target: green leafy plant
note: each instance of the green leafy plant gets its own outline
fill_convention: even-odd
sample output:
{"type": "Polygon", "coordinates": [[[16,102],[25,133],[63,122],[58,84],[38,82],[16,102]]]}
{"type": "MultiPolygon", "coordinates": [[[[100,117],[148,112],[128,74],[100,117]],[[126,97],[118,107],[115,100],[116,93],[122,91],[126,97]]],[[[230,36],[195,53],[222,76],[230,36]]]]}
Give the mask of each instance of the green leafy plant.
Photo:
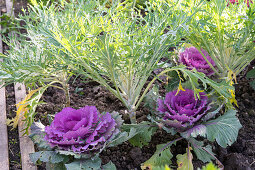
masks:
{"type": "MultiPolygon", "coordinates": [[[[176,142],[183,139],[188,142],[187,154],[177,156],[178,169],[193,169],[192,160],[192,154],[190,151],[190,146],[198,158],[199,159],[204,162],[209,162],[213,159],[217,159],[212,151],[212,146],[205,144],[201,137],[206,138],[211,142],[215,141],[224,148],[231,145],[236,141],[239,129],[242,127],[236,115],[236,111],[231,109],[227,110],[224,114],[220,114],[221,107],[220,103],[214,100],[210,100],[204,92],[199,92],[200,99],[193,97],[194,92],[189,89],[185,89],[181,88],[181,92],[177,90],[167,93],[164,100],[151,98],[153,101],[158,103],[157,107],[156,116],[149,117],[151,120],[170,134],[179,136],[177,139],[161,146],[161,150],[157,150],[155,154],[147,161],[142,165],[143,170],[147,167],[152,168],[159,168],[171,164],[170,157],[165,157],[161,159],[161,156],[167,152],[171,153],[170,146],[176,142]],[[200,135],[200,139],[196,138],[200,135]]],[[[220,166],[222,164],[218,161],[220,166]]]]}
{"type": "Polygon", "coordinates": [[[101,160],[98,154],[114,140],[119,140],[115,138],[120,133],[120,128],[123,121],[117,112],[108,113],[99,113],[95,106],[86,106],[77,110],[69,107],[65,108],[60,112],[56,114],[54,119],[48,127],[39,122],[34,123],[31,127],[31,133],[30,137],[38,146],[41,151],[30,154],[31,161],[36,164],[36,163],[43,162],[47,163],[46,169],[65,169],[69,170],[86,169],[116,169],[115,165],[110,162],[105,165],[101,166],[101,160]]]}
{"type": "Polygon", "coordinates": [[[214,1],[207,2],[201,11],[196,14],[191,23],[189,29],[191,33],[187,36],[187,40],[200,51],[202,55],[201,49],[207,51],[209,55],[215,63],[216,67],[212,67],[211,63],[207,59],[203,54],[204,58],[211,67],[216,74],[221,78],[226,78],[230,80],[234,79],[255,57],[254,52],[255,48],[254,37],[254,12],[255,6],[251,3],[249,9],[245,3],[235,4],[231,4],[227,5],[228,2],[225,0],[212,0],[214,1]]]}
{"type": "MultiPolygon", "coordinates": [[[[184,36],[183,32],[186,28],[186,23],[192,15],[188,16],[180,12],[177,16],[173,9],[175,4],[168,1],[151,1],[147,3],[147,7],[144,16],[136,10],[132,3],[125,2],[121,3],[118,1],[113,2],[111,7],[107,8],[96,1],[81,1],[84,3],[65,3],[63,0],[63,6],[59,8],[50,7],[39,10],[35,7],[36,14],[41,23],[38,29],[43,36],[45,42],[46,42],[56,49],[60,53],[64,55],[58,55],[58,59],[64,63],[68,63],[68,67],[80,74],[84,75],[98,82],[104,86],[118,98],[126,107],[129,113],[131,122],[136,124],[136,117],[135,112],[140,105],[145,95],[148,91],[150,87],[156,79],[153,79],[146,87],[145,85],[153,70],[161,66],[158,63],[162,57],[166,56],[170,46],[174,46],[184,36]],[[74,12],[73,9],[79,9],[74,12]]],[[[183,67],[177,67],[166,71],[182,71],[187,72],[183,67]]],[[[196,77],[194,72],[187,73],[192,77],[196,77]]],[[[206,79],[203,75],[198,77],[202,79],[206,79]]],[[[213,84],[213,81],[203,80],[208,82],[213,84]]]]}
{"type": "Polygon", "coordinates": [[[180,40],[182,31],[187,18],[184,14],[177,16],[171,11],[171,6],[164,1],[152,4],[148,6],[147,15],[144,17],[134,9],[131,3],[115,1],[109,9],[97,1],[85,1],[74,3],[66,3],[63,0],[63,6],[56,8],[52,6],[42,8],[38,6],[33,8],[35,15],[39,19],[41,24],[37,25],[38,34],[41,35],[43,41],[55,49],[54,54],[59,53],[58,60],[68,65],[72,69],[98,82],[112,92],[115,96],[119,98],[129,111],[131,121],[135,124],[135,112],[142,100],[140,95],[145,84],[152,71],[156,68],[158,62],[167,52],[169,45],[173,45],[180,40]],[[74,12],[73,9],[79,9],[74,12]],[[62,12],[61,8],[65,8],[62,12]],[[168,31],[165,35],[164,31],[168,31]]]}
{"type": "MultiPolygon", "coordinates": [[[[62,63],[64,62],[57,59],[56,55],[62,55],[61,53],[45,42],[42,41],[42,34],[39,34],[37,29],[31,21],[31,19],[36,20],[32,14],[21,16],[20,20],[22,20],[26,23],[24,26],[28,33],[26,34],[21,34],[17,32],[16,34],[10,34],[8,38],[5,38],[5,42],[10,48],[6,54],[0,54],[0,56],[5,61],[0,63],[0,72],[1,84],[7,85],[15,83],[24,83],[30,90],[37,89],[33,95],[29,97],[29,100],[24,100],[22,104],[26,104],[28,109],[24,112],[17,112],[16,121],[25,117],[27,128],[25,129],[26,133],[29,127],[32,123],[36,114],[36,107],[39,103],[41,97],[48,87],[55,87],[63,90],[65,94],[66,98],[66,106],[70,105],[69,85],[68,82],[72,74],[68,68],[67,65],[62,63]]],[[[17,121],[12,123],[17,124],[17,121]]]]}
{"type": "Polygon", "coordinates": [[[0,19],[1,30],[0,31],[1,34],[6,34],[17,30],[17,20],[12,16],[10,16],[6,14],[1,14],[0,19]]]}

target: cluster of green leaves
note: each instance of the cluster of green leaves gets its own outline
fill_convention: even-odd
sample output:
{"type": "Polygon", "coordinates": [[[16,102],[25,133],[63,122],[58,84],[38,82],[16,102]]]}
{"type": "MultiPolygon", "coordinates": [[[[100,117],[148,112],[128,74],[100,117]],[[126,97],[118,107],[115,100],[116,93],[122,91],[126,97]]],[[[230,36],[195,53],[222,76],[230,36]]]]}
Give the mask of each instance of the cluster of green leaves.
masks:
{"type": "Polygon", "coordinates": [[[101,165],[101,159],[97,156],[100,156],[97,154],[93,155],[77,154],[70,151],[65,151],[54,149],[44,140],[45,133],[44,131],[45,127],[42,123],[38,122],[35,122],[31,127],[31,132],[30,137],[35,144],[40,148],[40,151],[33,153],[30,154],[30,160],[35,164],[39,164],[43,162],[46,163],[46,169],[59,170],[67,169],[68,170],[80,170],[84,169],[95,170],[103,169],[108,170],[112,170],[116,169],[115,165],[110,161],[109,163],[105,165],[101,165]]]}
{"type": "MultiPolygon", "coordinates": [[[[176,2],[165,1],[151,1],[146,3],[146,8],[145,15],[137,11],[133,3],[116,1],[112,2],[112,6],[107,8],[98,1],[83,1],[76,3],[66,3],[64,0],[61,7],[51,7],[41,9],[40,7],[35,8],[36,13],[40,22],[38,29],[43,36],[44,41],[63,55],[58,55],[58,60],[68,63],[69,68],[98,82],[114,94],[126,107],[129,111],[131,122],[135,124],[135,112],[155,79],[147,86],[143,93],[142,90],[153,70],[159,67],[158,63],[162,57],[166,56],[170,46],[175,46],[185,34],[184,33],[187,28],[187,22],[191,20],[192,15],[187,15],[183,12],[179,12],[177,16],[174,9],[176,2]]],[[[190,76],[194,78],[196,73],[189,72],[190,76]]],[[[176,68],[176,71],[182,71],[186,72],[185,69],[176,68]]],[[[203,80],[209,82],[209,86],[215,83],[211,81],[203,80]]],[[[221,90],[217,84],[214,88],[221,90]]],[[[198,79],[205,79],[203,75],[198,79]]],[[[174,68],[167,71],[174,71],[174,68]]]]}
{"type": "MultiPolygon", "coordinates": [[[[255,5],[251,3],[249,9],[245,3],[233,4],[230,3],[225,0],[213,0],[211,1],[207,1],[203,6],[202,10],[196,14],[189,26],[189,30],[191,33],[187,38],[193,46],[194,46],[198,49],[202,49],[206,50],[214,61],[217,67],[215,68],[211,67],[219,77],[224,78],[228,77],[230,79],[239,74],[255,57],[255,45],[254,41],[255,21],[254,13],[255,9],[255,5]]],[[[205,56],[203,57],[207,60],[205,56]]],[[[207,61],[209,65],[211,64],[207,61]]]]}
{"type": "Polygon", "coordinates": [[[0,19],[0,24],[1,28],[0,32],[1,34],[5,34],[9,33],[13,31],[16,31],[17,20],[14,20],[16,19],[12,16],[10,16],[6,14],[1,14],[0,19]]]}
{"type": "Polygon", "coordinates": [[[135,10],[133,3],[116,1],[112,2],[112,6],[108,8],[96,1],[84,1],[69,3],[62,1],[62,5],[58,7],[52,5],[48,7],[41,7],[39,6],[32,8],[37,21],[36,26],[38,35],[42,35],[41,40],[56,51],[52,51],[52,55],[58,57],[58,61],[66,63],[68,67],[77,72],[77,74],[82,74],[98,82],[112,92],[115,96],[121,100],[131,113],[132,120],[135,119],[135,111],[142,99],[140,95],[143,87],[151,73],[158,66],[157,63],[167,52],[169,45],[173,45],[181,39],[184,24],[187,20],[185,14],[177,16],[171,10],[172,6],[164,1],[157,3],[152,3],[147,9],[145,16],[135,10]]]}
{"type": "MultiPolygon", "coordinates": [[[[45,41],[45,37],[43,33],[39,31],[40,24],[45,24],[38,20],[37,12],[39,13],[43,11],[41,8],[33,8],[29,10],[29,14],[19,15],[19,22],[23,21],[25,23],[23,26],[17,25],[18,29],[25,29],[27,32],[27,34],[21,34],[20,32],[10,33],[8,38],[4,37],[5,43],[9,46],[9,50],[7,50],[6,54],[0,54],[0,58],[4,59],[4,62],[0,62],[0,79],[2,80],[0,83],[6,86],[10,84],[17,83],[24,83],[30,90],[37,89],[33,95],[29,97],[29,100],[23,101],[23,104],[26,104],[28,111],[21,113],[17,112],[15,120],[17,121],[25,115],[26,126],[27,124],[26,133],[34,120],[34,116],[36,115],[36,108],[39,103],[40,105],[40,100],[43,94],[47,89],[49,87],[55,87],[61,89],[65,92],[66,98],[66,106],[70,105],[69,87],[68,82],[71,76],[74,75],[70,71],[68,67],[68,63],[64,63],[64,61],[59,60],[58,56],[63,54],[45,41]]],[[[18,122],[14,122],[15,125],[18,122]]]]}
{"type": "MultiPolygon", "coordinates": [[[[45,134],[45,126],[40,122],[34,122],[31,127],[31,133],[29,136],[32,140],[38,147],[40,151],[30,154],[31,161],[35,164],[39,164],[45,162],[48,169],[61,170],[65,169],[70,170],[91,169],[95,170],[100,169],[111,170],[116,168],[114,164],[111,161],[105,165],[101,165],[101,159],[99,158],[99,154],[105,147],[110,147],[116,146],[128,140],[135,146],[141,147],[149,142],[152,139],[144,138],[145,137],[148,132],[153,133],[156,131],[157,127],[155,126],[151,126],[150,122],[143,122],[139,124],[129,125],[122,125],[122,131],[110,141],[104,147],[100,149],[99,153],[90,154],[78,154],[71,151],[66,151],[60,150],[56,148],[52,148],[46,140],[44,140],[45,134]]],[[[114,118],[120,123],[124,122],[118,112],[113,112],[112,114],[114,118]]],[[[147,135],[149,137],[152,135],[147,135]]]]}
{"type": "MultiPolygon", "coordinates": [[[[205,163],[217,159],[212,151],[212,147],[209,145],[204,143],[204,140],[201,140],[201,137],[206,138],[212,142],[216,141],[219,145],[225,148],[232,145],[236,141],[238,134],[238,132],[242,126],[236,116],[236,110],[230,109],[226,111],[223,115],[219,115],[219,111],[223,108],[221,106],[214,111],[208,112],[206,116],[202,118],[202,122],[187,130],[183,132],[179,132],[180,137],[175,140],[168,143],[159,145],[160,149],[158,149],[152,157],[142,165],[142,169],[146,169],[146,167],[161,169],[166,165],[172,165],[170,160],[172,157],[170,146],[176,142],[183,139],[187,141],[192,148],[197,158],[205,163]],[[200,135],[200,140],[195,139],[200,135]]],[[[150,117],[151,121],[161,127],[168,133],[172,135],[176,135],[176,129],[164,126],[160,122],[157,117],[150,117]]],[[[152,101],[154,96],[150,95],[152,101]]],[[[148,96],[145,100],[149,100],[148,96]]],[[[154,101],[153,105],[157,101],[154,101]]],[[[192,163],[188,163],[193,166],[192,163]]]]}

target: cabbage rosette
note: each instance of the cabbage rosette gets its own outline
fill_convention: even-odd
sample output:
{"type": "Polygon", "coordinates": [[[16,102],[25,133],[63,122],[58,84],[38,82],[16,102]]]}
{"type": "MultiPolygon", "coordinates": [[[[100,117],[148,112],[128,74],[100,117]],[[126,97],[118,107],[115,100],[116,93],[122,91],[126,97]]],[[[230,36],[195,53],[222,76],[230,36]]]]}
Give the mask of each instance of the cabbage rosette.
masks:
{"type": "MultiPolygon", "coordinates": [[[[214,72],[213,70],[207,62],[203,57],[202,55],[197,48],[193,47],[189,47],[191,48],[186,48],[185,51],[180,53],[179,58],[179,62],[187,66],[187,68],[191,70],[195,68],[198,72],[203,72],[206,76],[210,76],[210,75],[214,74],[214,72]]],[[[215,63],[209,55],[205,50],[201,49],[201,51],[207,59],[212,65],[214,67],[215,67],[215,63]]]]}
{"type": "Polygon", "coordinates": [[[46,134],[44,139],[48,141],[48,142],[52,147],[56,147],[62,150],[71,151],[76,153],[80,153],[89,154],[101,151],[104,147],[115,135],[119,133],[119,128],[120,124],[112,117],[110,113],[100,114],[95,106],[86,106],[77,110],[69,107],[65,108],[60,112],[56,114],[54,119],[50,126],[45,126],[45,132],[46,134]]]}
{"type": "Polygon", "coordinates": [[[159,116],[161,116],[163,124],[167,127],[169,128],[173,127],[174,128],[179,132],[184,131],[195,126],[197,123],[208,111],[211,107],[209,105],[208,99],[205,93],[201,92],[199,94],[201,99],[195,98],[194,93],[194,91],[190,89],[186,89],[185,91],[180,91],[177,95],[177,90],[167,93],[165,98],[164,100],[158,99],[158,106],[159,116]]]}

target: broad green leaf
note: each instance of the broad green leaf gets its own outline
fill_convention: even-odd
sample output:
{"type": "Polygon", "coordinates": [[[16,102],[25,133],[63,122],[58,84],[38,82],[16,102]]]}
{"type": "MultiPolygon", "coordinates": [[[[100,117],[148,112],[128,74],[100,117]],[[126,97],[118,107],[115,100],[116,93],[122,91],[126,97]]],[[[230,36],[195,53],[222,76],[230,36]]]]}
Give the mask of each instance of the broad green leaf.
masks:
{"type": "Polygon", "coordinates": [[[189,142],[191,143],[192,147],[192,148],[194,151],[198,159],[204,162],[205,163],[215,159],[212,155],[214,155],[214,153],[212,151],[212,147],[209,145],[204,146],[204,142],[202,141],[198,141],[193,138],[190,138],[189,142]]]}
{"type": "Polygon", "coordinates": [[[36,164],[36,162],[40,159],[42,151],[37,151],[39,152],[30,153],[29,156],[31,161],[35,164],[36,164]]]}
{"type": "Polygon", "coordinates": [[[94,157],[94,159],[77,159],[71,163],[67,164],[65,164],[66,169],[69,170],[100,170],[101,168],[101,159],[98,157],[94,157]]]}
{"type": "Polygon", "coordinates": [[[255,90],[255,80],[254,80],[250,82],[249,82],[251,87],[255,90]]]}
{"type": "Polygon", "coordinates": [[[80,161],[74,161],[74,162],[67,164],[65,164],[66,169],[69,170],[85,170],[81,168],[83,167],[82,166],[80,161]]]}
{"type": "Polygon", "coordinates": [[[248,78],[255,78],[255,69],[253,69],[249,71],[246,76],[248,78]]]}
{"type": "Polygon", "coordinates": [[[59,162],[61,163],[46,163],[46,170],[65,170],[66,169],[63,162],[59,162]]]}
{"type": "Polygon", "coordinates": [[[61,155],[54,151],[38,151],[40,152],[36,152],[29,155],[32,162],[36,164],[37,161],[39,160],[46,163],[51,163],[55,164],[63,162],[61,163],[63,163],[67,161],[68,159],[65,155],[61,155]]]}
{"type": "Polygon", "coordinates": [[[156,127],[148,127],[146,128],[145,128],[137,133],[135,136],[130,139],[129,140],[129,141],[132,145],[140,147],[140,148],[146,145],[148,145],[151,140],[152,135],[154,134],[156,130],[155,131],[156,127]]]}
{"type": "Polygon", "coordinates": [[[188,148],[187,149],[187,153],[183,154],[184,155],[178,154],[177,157],[177,162],[178,166],[177,170],[191,170],[195,169],[193,167],[192,161],[193,157],[191,152],[190,150],[192,149],[188,148]]]}
{"type": "Polygon", "coordinates": [[[229,110],[221,116],[214,120],[209,121],[205,124],[206,126],[207,134],[207,138],[211,141],[212,141],[216,140],[219,145],[225,148],[226,147],[231,145],[236,141],[238,134],[239,129],[242,127],[237,117],[236,116],[236,110],[229,110]]]}
{"type": "Polygon", "coordinates": [[[124,131],[125,132],[121,132],[116,136],[117,137],[110,141],[110,143],[108,145],[109,147],[116,146],[123,143],[124,142],[130,139],[136,135],[138,133],[135,128],[132,127],[128,132],[124,131]]]}
{"type": "Polygon", "coordinates": [[[156,169],[160,170],[164,169],[164,166],[167,165],[171,164],[171,160],[173,156],[170,150],[170,148],[173,143],[172,144],[166,143],[168,144],[163,144],[157,145],[157,148],[155,154],[148,160],[142,164],[141,169],[145,170],[145,169],[149,168],[150,169],[156,169]],[[167,147],[165,146],[168,145],[167,147]]]}
{"type": "Polygon", "coordinates": [[[31,128],[31,134],[29,136],[32,141],[41,149],[43,148],[44,149],[48,149],[50,150],[51,148],[47,141],[44,139],[45,133],[44,128],[45,130],[45,126],[40,122],[34,122],[31,127],[30,130],[31,128]]]}
{"type": "Polygon", "coordinates": [[[111,161],[106,164],[102,166],[102,170],[116,170],[116,167],[111,161]]]}

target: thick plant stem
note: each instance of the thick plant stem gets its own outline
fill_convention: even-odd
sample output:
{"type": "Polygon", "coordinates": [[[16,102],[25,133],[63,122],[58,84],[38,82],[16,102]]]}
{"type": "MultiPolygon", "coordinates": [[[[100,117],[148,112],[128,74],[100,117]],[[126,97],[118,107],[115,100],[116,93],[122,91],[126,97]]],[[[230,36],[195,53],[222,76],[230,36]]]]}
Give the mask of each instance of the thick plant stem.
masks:
{"type": "Polygon", "coordinates": [[[130,120],[131,124],[137,124],[136,118],[136,114],[135,111],[130,110],[129,113],[130,120]]]}

